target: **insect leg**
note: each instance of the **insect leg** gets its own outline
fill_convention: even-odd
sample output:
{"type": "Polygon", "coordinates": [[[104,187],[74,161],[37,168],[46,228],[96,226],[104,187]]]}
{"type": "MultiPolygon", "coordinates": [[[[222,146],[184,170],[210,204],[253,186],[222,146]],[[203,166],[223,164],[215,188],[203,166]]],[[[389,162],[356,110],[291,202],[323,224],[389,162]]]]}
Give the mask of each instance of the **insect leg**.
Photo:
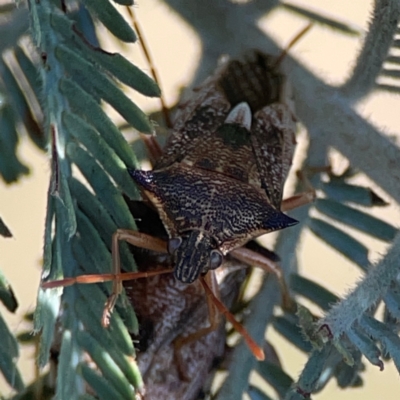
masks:
{"type": "MultiPolygon", "coordinates": [[[[165,241],[155,237],[136,231],[124,229],[119,229],[113,234],[112,241],[112,269],[114,278],[113,281],[112,293],[106,303],[103,313],[102,322],[103,326],[109,326],[109,317],[115,305],[118,295],[123,291],[122,281],[127,279],[124,277],[129,274],[121,274],[121,268],[119,246],[119,242],[123,240],[134,246],[163,253],[167,253],[167,245],[165,241]]],[[[153,271],[159,274],[164,272],[158,271],[153,271]]],[[[165,272],[172,272],[168,268],[165,272]]]]}
{"type": "Polygon", "coordinates": [[[283,200],[281,204],[281,210],[284,211],[289,211],[304,205],[311,203],[315,200],[316,195],[315,194],[315,190],[313,189],[310,191],[306,191],[292,196],[288,198],[283,200]]]}
{"type": "Polygon", "coordinates": [[[207,297],[210,297],[213,303],[220,313],[224,315],[228,321],[232,324],[234,328],[243,338],[247,344],[250,350],[253,354],[258,360],[264,360],[265,358],[264,352],[260,346],[253,340],[243,325],[239,323],[222,302],[221,302],[207,283],[206,279],[200,275],[200,281],[206,293],[207,297]]]}
{"type": "MultiPolygon", "coordinates": [[[[209,321],[210,325],[204,328],[200,329],[196,332],[188,336],[184,337],[180,337],[174,342],[177,350],[178,350],[183,346],[187,344],[197,340],[206,335],[212,332],[218,328],[220,320],[220,314],[215,304],[210,296],[208,296],[206,291],[207,306],[208,308],[209,321]]],[[[214,271],[209,271],[205,277],[200,279],[207,281],[207,284],[211,289],[214,294],[219,301],[219,290],[218,285],[214,271]]],[[[197,282],[193,283],[197,285],[197,282]]]]}
{"type": "Polygon", "coordinates": [[[313,187],[308,178],[308,176],[318,173],[324,172],[329,173],[331,170],[330,166],[326,166],[322,167],[309,167],[305,170],[300,170],[296,172],[297,177],[302,182],[306,189],[305,191],[294,195],[282,201],[281,206],[281,211],[288,211],[310,203],[314,201],[316,197],[315,189],[313,187]]]}
{"type": "Polygon", "coordinates": [[[238,260],[243,262],[248,265],[258,267],[269,273],[275,274],[277,278],[280,285],[282,296],[282,307],[286,310],[293,310],[293,301],[290,296],[288,288],[280,267],[278,263],[273,261],[270,259],[259,253],[244,247],[241,247],[230,252],[230,254],[238,260]]]}
{"type": "MultiPolygon", "coordinates": [[[[217,329],[220,321],[219,314],[223,314],[226,318],[233,326],[238,333],[242,335],[248,346],[251,351],[258,360],[264,360],[264,352],[255,342],[243,326],[243,325],[238,322],[233,315],[220,300],[218,286],[215,275],[213,271],[210,271],[205,277],[201,276],[199,279],[205,291],[209,310],[209,319],[210,325],[190,335],[183,338],[178,338],[175,342],[177,352],[182,346],[197,340],[217,329]]],[[[179,354],[177,354],[178,361],[179,363],[179,354]]]]}
{"type": "Polygon", "coordinates": [[[166,242],[158,238],[135,231],[123,229],[119,229],[113,234],[112,243],[112,273],[108,274],[100,274],[82,275],[75,277],[70,277],[59,280],[44,282],[41,285],[43,289],[47,289],[70,286],[74,284],[87,284],[113,281],[113,287],[111,296],[107,299],[102,318],[102,322],[103,326],[108,326],[109,322],[109,318],[118,296],[122,291],[122,281],[143,278],[173,272],[170,268],[154,271],[122,273],[121,271],[119,247],[119,241],[123,240],[133,245],[138,247],[163,253],[167,253],[167,247],[166,242]]]}

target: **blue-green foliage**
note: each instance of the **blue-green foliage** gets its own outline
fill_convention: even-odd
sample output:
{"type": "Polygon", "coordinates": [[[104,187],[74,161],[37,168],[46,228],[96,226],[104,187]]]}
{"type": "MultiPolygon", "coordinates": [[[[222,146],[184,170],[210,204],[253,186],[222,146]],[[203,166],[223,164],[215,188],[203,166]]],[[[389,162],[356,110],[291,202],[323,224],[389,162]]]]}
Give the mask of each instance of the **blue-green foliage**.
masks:
{"type": "MultiPolygon", "coordinates": [[[[101,102],[109,103],[133,128],[151,134],[153,127],[149,119],[119,87],[126,85],[147,96],[160,96],[159,88],[149,77],[119,54],[111,54],[100,49],[96,35],[94,17],[121,41],[134,42],[137,35],[109,0],[82,0],[74,10],[57,8],[61,2],[29,0],[29,7],[3,6],[0,11],[8,17],[0,25],[0,177],[11,184],[30,170],[18,157],[18,144],[24,132],[40,148],[51,154],[51,180],[49,184],[42,277],[47,280],[87,273],[109,272],[111,236],[118,227],[136,229],[122,194],[134,200],[139,196],[126,171],[137,166],[136,156],[102,107],[101,102]],[[37,48],[33,54],[20,39],[27,35],[37,48]],[[85,186],[75,177],[73,167],[77,167],[89,184],[85,186]]],[[[277,357],[258,363],[242,343],[235,346],[226,378],[215,398],[241,400],[244,392],[252,399],[272,399],[259,387],[249,386],[248,377],[254,370],[277,392],[274,398],[303,399],[320,390],[334,377],[341,388],[361,386],[363,366],[362,357],[382,369],[384,357],[392,358],[400,371],[399,319],[400,289],[398,280],[400,243],[397,228],[373,216],[373,208],[386,205],[372,190],[352,183],[349,170],[343,176],[325,175],[326,180],[314,175],[310,180],[319,193],[316,203],[292,213],[302,223],[279,236],[276,249],[282,258],[281,265],[296,301],[297,312],[286,310],[278,316],[275,311],[280,299],[276,280],[269,275],[248,306],[251,311],[245,319],[245,325],[256,341],[263,342],[266,327],[270,326],[300,350],[310,355],[300,377],[290,377],[279,362],[279,350],[268,344],[277,357]],[[325,288],[301,276],[295,251],[303,228],[308,228],[319,238],[346,257],[364,272],[363,280],[345,299],[340,300],[325,288]],[[386,256],[373,267],[369,263],[367,247],[351,234],[353,229],[392,244],[386,256]],[[320,314],[314,315],[301,304],[304,297],[320,309],[320,314]],[[382,298],[385,306],[384,321],[377,320],[376,309],[382,298]],[[320,213],[318,217],[307,216],[312,207],[320,213]]],[[[377,2],[363,48],[348,80],[339,89],[325,84],[288,56],[287,60],[294,89],[298,117],[308,129],[310,144],[304,166],[325,166],[328,148],[334,147],[345,155],[351,164],[365,173],[396,200],[400,201],[398,178],[400,151],[388,139],[354,111],[352,105],[375,88],[398,92],[396,84],[375,84],[379,75],[398,79],[398,72],[386,66],[382,71],[384,61],[399,64],[399,57],[387,55],[395,33],[400,11],[397,1],[377,2]]],[[[133,359],[134,349],[129,332],[137,332],[138,326],[132,309],[123,307],[124,297],[118,304],[109,329],[105,331],[99,322],[110,285],[72,286],[63,290],[39,290],[38,305],[34,320],[35,330],[41,332],[38,362],[42,368],[48,362],[50,351],[58,353],[58,381],[51,387],[46,375],[25,390],[27,394],[41,384],[43,399],[56,393],[58,399],[89,398],[85,385],[89,384],[99,398],[132,398],[134,390],[141,387],[142,381],[133,359]],[[98,366],[96,371],[89,367],[85,353],[98,366]],[[57,321],[58,343],[52,344],[57,321]]],[[[275,1],[235,3],[227,0],[207,0],[200,2],[165,0],[196,31],[203,42],[203,54],[195,80],[203,79],[216,63],[216,56],[223,53],[236,55],[245,49],[257,47],[273,54],[279,54],[279,49],[258,27],[257,20],[278,6],[275,1]],[[223,14],[233,25],[227,38],[224,23],[210,31],[210,20],[223,14]],[[242,15],[248,16],[243,25],[242,15]]],[[[18,354],[18,344],[1,317],[0,369],[9,384],[23,395],[24,384],[15,365],[18,354]]],[[[286,2],[283,9],[315,23],[322,24],[342,34],[359,35],[358,29],[320,13],[286,2]]],[[[1,276],[0,299],[11,312],[18,305],[7,282],[1,276]]],[[[134,270],[135,264],[127,246],[121,246],[121,258],[125,269],[134,270]]],[[[9,236],[7,226],[0,224],[2,235],[9,236]]],[[[118,0],[119,5],[132,5],[132,0],[118,0]]]]}

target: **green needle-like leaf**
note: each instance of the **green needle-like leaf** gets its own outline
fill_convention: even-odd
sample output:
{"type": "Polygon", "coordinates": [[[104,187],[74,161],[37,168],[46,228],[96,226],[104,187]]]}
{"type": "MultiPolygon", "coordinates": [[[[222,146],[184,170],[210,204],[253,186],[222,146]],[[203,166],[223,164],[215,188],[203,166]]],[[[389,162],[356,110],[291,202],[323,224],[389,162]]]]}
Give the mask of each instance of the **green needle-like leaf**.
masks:
{"type": "Polygon", "coordinates": [[[0,300],[4,305],[10,312],[15,312],[18,306],[18,303],[13,291],[11,287],[2,272],[0,270],[0,300]]]}
{"type": "Polygon", "coordinates": [[[349,184],[342,181],[337,181],[333,180],[329,182],[323,182],[321,185],[321,190],[323,190],[329,198],[338,202],[342,203],[349,202],[367,207],[380,206],[384,206],[388,204],[370,188],[356,185],[349,184]]]}
{"type": "Polygon", "coordinates": [[[0,235],[4,237],[5,238],[9,238],[13,236],[10,230],[4,222],[2,218],[0,216],[0,235]]]}
{"type": "Polygon", "coordinates": [[[116,389],[119,394],[118,398],[122,399],[131,400],[133,396],[133,392],[126,378],[115,362],[112,359],[102,346],[89,334],[86,332],[82,331],[77,333],[77,340],[80,346],[85,349],[101,371],[106,380],[108,381],[112,388],[116,389]]]}
{"type": "Polygon", "coordinates": [[[135,33],[118,11],[114,8],[109,0],[84,0],[83,2],[92,13],[96,15],[99,19],[110,31],[110,32],[123,41],[128,42],[132,42],[136,41],[136,37],[135,33]]]}
{"type": "Polygon", "coordinates": [[[112,106],[134,127],[139,131],[145,133],[151,133],[153,129],[146,115],[121,91],[109,77],[104,74],[94,65],[83,58],[78,54],[67,47],[60,44],[56,50],[56,55],[58,59],[70,73],[72,76],[76,76],[83,80],[86,86],[90,86],[97,94],[112,106]]]}
{"type": "Polygon", "coordinates": [[[350,226],[360,231],[384,241],[392,241],[397,233],[397,229],[393,226],[379,219],[361,211],[328,199],[319,199],[314,203],[317,210],[342,223],[350,226]]]}
{"type": "Polygon", "coordinates": [[[137,168],[137,163],[136,156],[129,145],[114,124],[94,98],[86,92],[78,85],[73,81],[69,79],[62,79],[60,83],[60,89],[68,98],[71,108],[75,114],[79,115],[95,128],[111,148],[112,148],[125,164],[127,168],[137,168]]]}
{"type": "Polygon", "coordinates": [[[79,141],[83,144],[87,151],[91,153],[119,186],[121,191],[124,191],[130,198],[135,199],[139,198],[138,192],[127,170],[122,162],[111,148],[107,144],[91,125],[87,124],[84,120],[77,116],[67,111],[63,113],[63,121],[67,130],[79,141]]]}
{"type": "Polygon", "coordinates": [[[332,304],[336,303],[339,299],[339,298],[322,286],[308,279],[297,274],[293,274],[290,278],[290,283],[291,289],[301,295],[310,300],[319,306],[324,310],[328,310],[332,304]]]}
{"type": "Polygon", "coordinates": [[[292,378],[287,374],[279,367],[267,361],[257,363],[257,370],[264,379],[271,384],[271,385],[278,393],[281,398],[286,394],[293,382],[292,378]]]}
{"type": "Polygon", "coordinates": [[[369,262],[368,259],[368,249],[358,241],[343,231],[317,218],[310,218],[309,229],[318,237],[334,248],[365,271],[368,267],[369,262]]]}

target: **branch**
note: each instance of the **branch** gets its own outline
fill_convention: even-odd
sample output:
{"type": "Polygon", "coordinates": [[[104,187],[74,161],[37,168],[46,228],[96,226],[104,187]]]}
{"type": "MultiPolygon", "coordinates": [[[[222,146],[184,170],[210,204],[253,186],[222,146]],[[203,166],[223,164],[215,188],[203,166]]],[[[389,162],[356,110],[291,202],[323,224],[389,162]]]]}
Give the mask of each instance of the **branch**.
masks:
{"type": "Polygon", "coordinates": [[[342,94],[350,100],[357,100],[365,96],[374,88],[376,79],[380,72],[388,53],[394,37],[400,17],[400,3],[396,0],[376,0],[373,11],[366,38],[351,75],[345,84],[341,88],[342,94]]]}
{"type": "Polygon", "coordinates": [[[400,271],[400,234],[397,235],[391,247],[384,258],[371,268],[369,272],[351,293],[344,299],[331,308],[330,312],[317,324],[320,326],[327,325],[334,338],[339,338],[341,334],[346,332],[357,321],[361,318],[370,307],[376,304],[387,291],[392,281],[395,281],[400,271]]]}

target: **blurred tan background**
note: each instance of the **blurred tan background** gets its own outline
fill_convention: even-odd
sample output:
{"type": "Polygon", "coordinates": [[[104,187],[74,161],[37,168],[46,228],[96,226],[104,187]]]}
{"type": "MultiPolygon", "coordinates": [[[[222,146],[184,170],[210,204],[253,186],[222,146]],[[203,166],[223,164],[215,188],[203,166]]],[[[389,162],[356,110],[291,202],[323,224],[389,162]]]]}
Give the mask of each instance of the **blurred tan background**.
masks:
{"type": "MultiPolygon", "coordinates": [[[[48,159],[30,143],[24,140],[20,147],[20,156],[30,167],[33,173],[18,184],[7,187],[0,181],[0,214],[15,236],[10,239],[0,238],[0,268],[12,285],[20,305],[16,315],[11,315],[1,306],[1,313],[10,322],[13,332],[17,333],[27,327],[21,316],[34,308],[40,272],[46,197],[49,171],[48,159]]],[[[164,94],[169,105],[174,104],[178,98],[180,89],[186,85],[193,73],[198,59],[199,43],[194,33],[184,24],[177,24],[178,18],[162,3],[156,0],[138,0],[135,10],[143,29],[161,79],[164,94]]],[[[360,38],[339,35],[328,29],[315,26],[290,52],[325,81],[337,85],[345,79],[354,61],[360,45],[360,38]]],[[[299,250],[304,275],[324,284],[337,294],[342,295],[351,289],[360,276],[356,267],[314,238],[311,233],[307,233],[299,250]]],[[[320,394],[313,397],[318,400],[341,399],[377,399],[396,400],[400,398],[400,378],[392,363],[385,363],[385,370],[381,372],[367,363],[367,371],[363,376],[365,383],[363,388],[341,391],[333,382],[320,394]]],[[[374,94],[357,107],[358,111],[384,131],[400,135],[400,120],[397,113],[400,108],[399,96],[385,94],[374,94]]],[[[366,30],[372,2],[363,0],[314,0],[307,3],[366,30]]],[[[263,28],[283,47],[305,25],[305,21],[279,9],[260,22],[263,28]]],[[[274,342],[282,357],[283,365],[295,379],[306,360],[305,356],[282,340],[273,332],[268,332],[268,337],[274,342]]],[[[32,349],[23,348],[19,362],[26,383],[34,377],[34,355],[32,349]]],[[[145,71],[149,71],[137,45],[129,45],[125,53],[135,64],[139,64],[145,71]]],[[[385,245],[362,236],[363,242],[370,246],[372,260],[378,259],[385,251],[385,245]]],[[[400,220],[398,206],[393,206],[379,210],[379,216],[392,223],[400,220]]],[[[159,105],[157,100],[147,101],[140,97],[135,97],[136,102],[153,111],[159,105]]],[[[4,396],[11,392],[0,376],[0,391],[4,396]]],[[[113,51],[113,40],[105,40],[107,49],[113,51]]],[[[377,189],[388,202],[388,197],[377,189]]],[[[334,161],[340,164],[340,156],[334,161]]],[[[299,134],[299,141],[305,135],[299,134]]],[[[368,180],[362,182],[368,185],[368,180]]]]}

